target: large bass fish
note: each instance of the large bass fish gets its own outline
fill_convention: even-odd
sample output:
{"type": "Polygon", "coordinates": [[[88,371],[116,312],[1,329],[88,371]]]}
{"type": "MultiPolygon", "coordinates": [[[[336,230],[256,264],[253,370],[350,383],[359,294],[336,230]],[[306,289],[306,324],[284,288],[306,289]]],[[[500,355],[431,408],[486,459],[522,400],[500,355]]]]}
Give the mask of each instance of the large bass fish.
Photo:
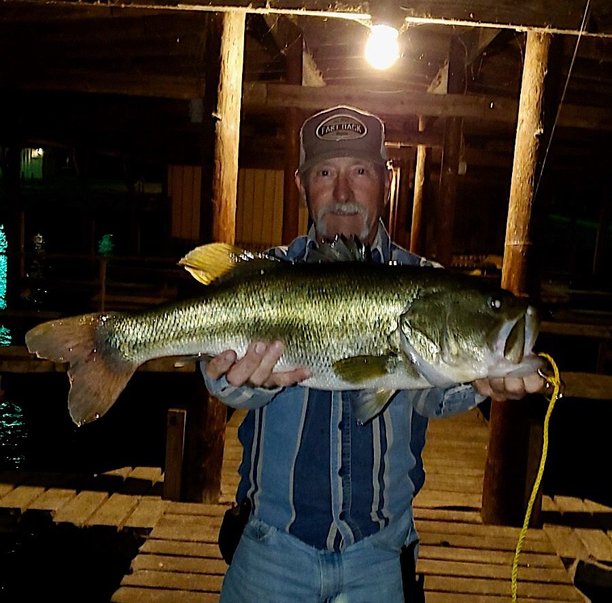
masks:
{"type": "Polygon", "coordinates": [[[541,362],[532,351],[539,327],[535,310],[525,300],[476,279],[436,268],[376,264],[360,261],[289,263],[250,253],[224,244],[211,244],[196,248],[179,262],[205,285],[201,298],[165,305],[137,314],[106,312],[64,318],[37,325],[26,334],[27,348],[38,357],[69,364],[70,389],[68,403],[71,419],[80,426],[107,413],[139,365],[150,359],[175,355],[210,357],[231,348],[241,357],[251,341],[283,340],[285,351],[275,370],[307,367],[312,375],[300,385],[329,390],[363,389],[354,405],[358,419],[365,422],[382,410],[396,390],[447,386],[480,378],[524,374],[535,370],[541,362]]]}

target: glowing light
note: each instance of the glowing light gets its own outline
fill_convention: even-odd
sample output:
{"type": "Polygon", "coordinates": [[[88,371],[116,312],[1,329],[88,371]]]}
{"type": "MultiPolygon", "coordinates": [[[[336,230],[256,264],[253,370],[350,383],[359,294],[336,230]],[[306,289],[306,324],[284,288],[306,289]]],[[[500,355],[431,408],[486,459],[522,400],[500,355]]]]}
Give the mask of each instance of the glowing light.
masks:
{"type": "Polygon", "coordinates": [[[399,33],[397,29],[388,25],[382,24],[378,24],[371,27],[370,35],[366,44],[365,51],[366,61],[375,68],[382,70],[391,67],[399,57],[399,33]]]}

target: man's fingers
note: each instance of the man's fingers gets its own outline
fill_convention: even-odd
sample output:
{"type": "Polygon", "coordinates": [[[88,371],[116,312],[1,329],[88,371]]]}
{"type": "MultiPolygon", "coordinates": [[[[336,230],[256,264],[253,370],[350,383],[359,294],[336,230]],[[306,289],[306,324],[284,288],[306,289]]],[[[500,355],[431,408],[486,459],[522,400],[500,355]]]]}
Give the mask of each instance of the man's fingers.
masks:
{"type": "Polygon", "coordinates": [[[210,360],[206,365],[206,372],[208,376],[213,379],[218,379],[227,372],[236,360],[236,354],[233,350],[228,350],[223,352],[210,360]]]}
{"type": "Polygon", "coordinates": [[[524,397],[526,393],[524,381],[522,377],[505,377],[502,381],[499,392],[504,394],[507,398],[516,399],[524,397]]]}
{"type": "Polygon", "coordinates": [[[522,399],[526,394],[541,392],[544,388],[545,383],[543,378],[536,373],[521,377],[514,377],[510,376],[502,378],[481,379],[474,381],[474,386],[480,394],[502,401],[512,399],[522,399]]]}
{"type": "Polygon", "coordinates": [[[493,395],[493,391],[490,386],[488,379],[479,379],[475,381],[474,380],[473,384],[478,393],[486,397],[490,397],[493,395]]]}
{"type": "Polygon", "coordinates": [[[302,381],[311,376],[310,370],[303,368],[299,368],[289,371],[285,371],[272,373],[269,379],[265,384],[266,387],[284,387],[293,385],[302,381]]]}
{"type": "Polygon", "coordinates": [[[254,342],[250,344],[244,356],[238,360],[235,352],[229,350],[218,355],[207,363],[206,370],[209,377],[216,379],[225,374],[228,382],[236,388],[246,384],[255,387],[283,387],[293,385],[311,376],[306,368],[301,368],[279,372],[274,372],[275,367],[283,353],[284,347],[281,341],[275,341],[269,344],[262,342],[254,342]]]}
{"type": "Polygon", "coordinates": [[[266,346],[262,343],[263,351],[260,355],[258,364],[250,374],[249,381],[252,385],[259,387],[267,384],[267,382],[271,377],[274,368],[281,356],[284,350],[284,345],[280,341],[276,341],[266,346]]]}
{"type": "Polygon", "coordinates": [[[538,393],[542,392],[545,388],[546,382],[538,373],[534,373],[527,376],[524,379],[525,388],[528,393],[538,393]]]}
{"type": "Polygon", "coordinates": [[[228,382],[234,386],[239,387],[249,382],[253,372],[259,365],[266,348],[266,344],[262,342],[252,342],[248,347],[244,356],[234,363],[226,375],[228,382]]]}

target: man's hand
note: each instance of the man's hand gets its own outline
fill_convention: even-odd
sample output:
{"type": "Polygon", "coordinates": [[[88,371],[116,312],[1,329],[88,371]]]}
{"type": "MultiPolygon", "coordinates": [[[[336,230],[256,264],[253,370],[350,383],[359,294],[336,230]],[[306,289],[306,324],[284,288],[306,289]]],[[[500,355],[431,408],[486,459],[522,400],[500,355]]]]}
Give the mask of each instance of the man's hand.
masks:
{"type": "Polygon", "coordinates": [[[473,386],[480,394],[501,401],[522,399],[526,394],[538,393],[544,390],[545,386],[545,381],[537,372],[523,377],[513,377],[509,376],[504,378],[480,379],[473,382],[473,386]]]}
{"type": "Polygon", "coordinates": [[[280,372],[273,372],[274,367],[282,355],[284,348],[282,342],[276,341],[268,344],[261,342],[252,342],[249,346],[245,355],[239,361],[234,350],[227,350],[218,355],[207,363],[206,372],[211,379],[218,379],[224,374],[229,384],[238,387],[243,386],[271,388],[289,386],[300,382],[309,377],[310,373],[307,369],[303,368],[280,372]]]}

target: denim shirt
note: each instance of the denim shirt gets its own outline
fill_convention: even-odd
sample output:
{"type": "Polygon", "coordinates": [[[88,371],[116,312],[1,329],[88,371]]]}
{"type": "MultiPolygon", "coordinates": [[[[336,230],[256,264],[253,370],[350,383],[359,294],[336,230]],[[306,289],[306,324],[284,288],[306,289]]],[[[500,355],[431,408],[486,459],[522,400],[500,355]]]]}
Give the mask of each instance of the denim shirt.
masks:
{"type": "MultiPolygon", "coordinates": [[[[339,551],[401,518],[409,516],[407,543],[417,539],[411,512],[413,498],[423,485],[425,476],[422,460],[428,417],[439,417],[467,410],[484,400],[470,385],[464,384],[445,389],[435,388],[397,392],[385,410],[363,426],[353,416],[351,402],[357,391],[325,391],[299,386],[270,389],[231,386],[224,377],[213,381],[203,373],[209,392],[230,407],[250,409],[238,431],[243,450],[237,500],[250,499],[253,515],[268,524],[291,534],[315,548],[339,551]]],[[[426,260],[393,244],[381,224],[372,249],[373,261],[418,265],[433,265],[426,260]]],[[[303,261],[315,243],[312,230],[308,235],[297,238],[289,246],[270,249],[272,256],[292,261],[303,261]]]]}

